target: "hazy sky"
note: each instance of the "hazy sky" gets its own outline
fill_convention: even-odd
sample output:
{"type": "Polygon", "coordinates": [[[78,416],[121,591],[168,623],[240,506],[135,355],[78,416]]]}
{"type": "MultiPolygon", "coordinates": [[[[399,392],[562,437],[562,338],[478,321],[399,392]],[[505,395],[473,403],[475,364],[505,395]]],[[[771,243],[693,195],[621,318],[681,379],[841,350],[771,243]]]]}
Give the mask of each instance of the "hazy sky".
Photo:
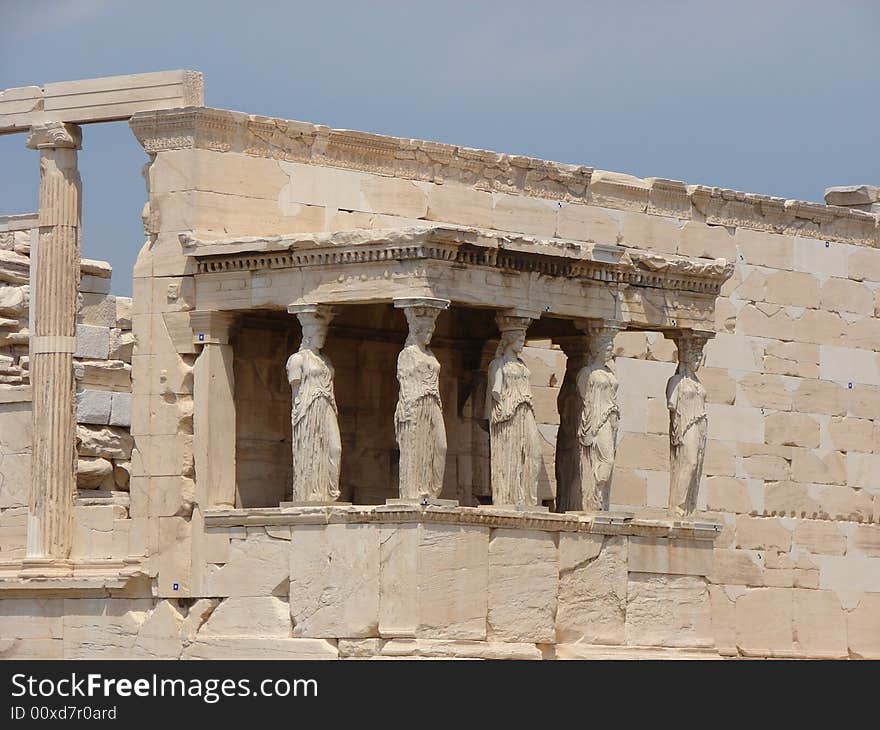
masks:
{"type": "MultiPolygon", "coordinates": [[[[880,119],[880,0],[621,0],[570,2],[450,2],[314,2],[251,0],[0,0],[0,88],[90,77],[180,68],[198,69],[205,74],[207,105],[368,131],[447,142],[649,176],[655,176],[820,202],[825,186],[880,181],[878,126],[880,119]]],[[[84,256],[111,261],[115,293],[130,293],[131,266],[143,241],[140,214],[146,194],[138,171],[147,158],[125,123],[85,126],[80,163],[84,186],[84,256]]],[[[30,212],[37,207],[38,154],[24,148],[24,135],[0,136],[0,213],[30,212]]]]}

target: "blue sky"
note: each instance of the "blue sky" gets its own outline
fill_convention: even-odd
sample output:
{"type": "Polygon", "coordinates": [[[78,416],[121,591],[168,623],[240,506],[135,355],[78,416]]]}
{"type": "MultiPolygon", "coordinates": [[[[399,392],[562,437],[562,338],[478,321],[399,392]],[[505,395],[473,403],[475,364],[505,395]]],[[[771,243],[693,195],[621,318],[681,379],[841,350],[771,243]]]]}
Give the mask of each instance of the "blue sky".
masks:
{"type": "MultiPolygon", "coordinates": [[[[656,176],[820,202],[825,186],[880,181],[877,125],[880,118],[880,0],[708,0],[541,2],[439,2],[288,2],[212,0],[0,0],[0,88],[80,78],[189,67],[205,72],[207,105],[368,131],[449,142],[648,176],[656,176]]],[[[131,293],[130,271],[143,238],[139,215],[146,195],[139,172],[147,158],[124,123],[85,126],[80,168],[84,182],[84,256],[109,260],[114,266],[114,292],[131,293]]],[[[36,153],[25,149],[23,135],[0,136],[0,214],[36,210],[38,169],[36,153]]]]}

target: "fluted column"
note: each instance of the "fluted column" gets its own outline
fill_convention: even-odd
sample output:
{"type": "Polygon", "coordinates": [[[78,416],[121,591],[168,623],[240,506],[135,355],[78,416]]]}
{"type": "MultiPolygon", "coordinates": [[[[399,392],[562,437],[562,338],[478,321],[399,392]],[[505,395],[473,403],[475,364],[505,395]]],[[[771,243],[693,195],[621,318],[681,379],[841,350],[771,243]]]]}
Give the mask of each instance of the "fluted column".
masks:
{"type": "Polygon", "coordinates": [[[27,559],[65,560],[71,551],[73,506],[76,487],[75,390],[72,361],[76,345],[76,310],[80,270],[81,182],[77,167],[77,150],[82,146],[79,126],[57,122],[33,127],[26,146],[40,151],[39,237],[37,274],[32,285],[31,306],[35,308],[34,327],[30,341],[31,377],[33,396],[33,455],[28,517],[27,559]]]}
{"type": "Polygon", "coordinates": [[[450,300],[424,297],[394,299],[394,306],[404,311],[408,324],[408,336],[397,362],[397,376],[399,384],[399,396],[395,414],[395,432],[400,452],[399,471],[399,497],[405,500],[438,499],[443,487],[447,449],[447,441],[439,385],[440,363],[429,348],[437,316],[450,305],[450,300]]]}
{"type": "Polygon", "coordinates": [[[234,395],[233,349],[229,342],[230,331],[234,321],[234,315],[228,312],[206,311],[193,311],[190,316],[194,344],[203,347],[193,368],[193,445],[195,464],[197,502],[203,509],[213,507],[234,507],[236,500],[236,419],[234,395]]]}

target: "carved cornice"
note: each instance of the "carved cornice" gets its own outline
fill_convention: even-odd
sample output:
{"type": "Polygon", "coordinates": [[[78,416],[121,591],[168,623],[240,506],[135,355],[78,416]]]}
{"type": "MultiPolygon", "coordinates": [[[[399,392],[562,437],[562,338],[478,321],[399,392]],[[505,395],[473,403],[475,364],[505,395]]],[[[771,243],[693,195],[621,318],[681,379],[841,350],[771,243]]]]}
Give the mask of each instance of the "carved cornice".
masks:
{"type": "Polygon", "coordinates": [[[341,231],[332,233],[296,234],[288,236],[201,241],[186,234],[179,236],[184,252],[197,260],[197,273],[205,274],[307,267],[361,265],[387,261],[432,260],[458,266],[488,267],[516,273],[536,272],[546,276],[691,292],[717,296],[723,283],[732,275],[734,264],[723,259],[710,260],[648,254],[614,246],[600,246],[559,239],[539,239],[469,228],[428,227],[398,229],[341,231]]]}
{"type": "Polygon", "coordinates": [[[205,511],[205,527],[228,527],[313,524],[421,523],[462,524],[497,528],[622,535],[633,535],[679,539],[714,540],[720,531],[721,525],[711,521],[640,518],[629,514],[603,513],[554,513],[543,511],[522,511],[489,506],[475,507],[389,504],[385,505],[350,505],[303,507],[235,509],[216,509],[205,511]]]}
{"type": "Polygon", "coordinates": [[[440,183],[452,181],[482,189],[575,203],[585,203],[728,226],[880,247],[880,216],[848,208],[822,205],[658,178],[645,179],[578,166],[427,141],[392,137],[203,107],[188,108],[135,113],[130,122],[131,128],[148,153],[187,148],[237,152],[254,156],[377,173],[407,179],[440,183]]]}

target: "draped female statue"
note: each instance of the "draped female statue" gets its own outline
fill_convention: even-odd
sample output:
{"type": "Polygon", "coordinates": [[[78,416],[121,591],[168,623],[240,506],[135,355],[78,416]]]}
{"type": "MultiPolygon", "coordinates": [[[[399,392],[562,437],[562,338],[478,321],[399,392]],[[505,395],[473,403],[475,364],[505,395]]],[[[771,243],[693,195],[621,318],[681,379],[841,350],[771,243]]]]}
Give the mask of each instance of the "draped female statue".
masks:
{"type": "Polygon", "coordinates": [[[399,384],[399,396],[394,418],[396,436],[400,452],[399,473],[399,494],[402,499],[438,498],[442,491],[447,447],[447,441],[439,387],[440,363],[428,346],[433,335],[437,314],[449,305],[449,300],[408,298],[395,300],[395,306],[404,309],[410,332],[397,360],[397,376],[399,384]]]}
{"type": "Polygon", "coordinates": [[[699,484],[701,479],[707,434],[706,390],[695,374],[701,360],[706,337],[690,333],[677,338],[679,364],[675,373],[668,382],[666,391],[667,405],[670,415],[670,477],[669,510],[672,515],[684,516],[693,512],[696,507],[699,484]]]}
{"type": "Polygon", "coordinates": [[[337,501],[340,491],[339,486],[341,443],[333,385],[334,370],[328,358],[321,352],[332,313],[328,307],[317,305],[291,305],[287,311],[297,314],[302,326],[302,340],[299,350],[288,358],[286,367],[288,380],[292,389],[292,414],[293,502],[322,502],[337,501]]]}
{"type": "Polygon", "coordinates": [[[541,460],[541,443],[531,399],[530,372],[519,356],[525,344],[525,334],[530,318],[499,315],[497,318],[501,336],[495,359],[489,364],[486,405],[491,441],[491,483],[494,505],[538,505],[538,479],[541,460]]]}
{"type": "Polygon", "coordinates": [[[618,381],[608,364],[613,355],[613,342],[616,329],[609,327],[591,327],[590,359],[577,375],[577,387],[583,401],[583,406],[578,432],[578,440],[581,450],[580,468],[581,504],[580,509],[590,511],[608,510],[611,478],[615,459],[619,416],[617,397],[618,381]]]}

